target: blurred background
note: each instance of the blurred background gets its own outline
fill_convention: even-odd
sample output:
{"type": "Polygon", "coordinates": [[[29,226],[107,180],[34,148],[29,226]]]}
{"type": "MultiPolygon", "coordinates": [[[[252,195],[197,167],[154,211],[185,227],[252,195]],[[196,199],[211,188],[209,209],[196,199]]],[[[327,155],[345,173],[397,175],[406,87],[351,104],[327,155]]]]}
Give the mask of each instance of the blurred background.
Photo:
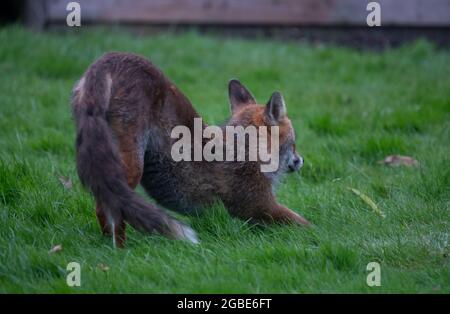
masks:
{"type": "MultiPolygon", "coordinates": [[[[80,0],[82,25],[121,25],[135,33],[144,34],[158,32],[169,29],[173,31],[182,31],[189,29],[228,36],[251,37],[274,37],[283,39],[306,40],[312,42],[331,42],[361,47],[377,48],[396,45],[419,38],[426,38],[440,46],[450,46],[450,0],[377,0],[381,7],[381,19],[382,27],[370,27],[366,24],[368,0],[80,0]]],[[[33,29],[46,30],[77,31],[66,26],[68,0],[19,0],[1,2],[1,23],[22,23],[33,29]]]]}

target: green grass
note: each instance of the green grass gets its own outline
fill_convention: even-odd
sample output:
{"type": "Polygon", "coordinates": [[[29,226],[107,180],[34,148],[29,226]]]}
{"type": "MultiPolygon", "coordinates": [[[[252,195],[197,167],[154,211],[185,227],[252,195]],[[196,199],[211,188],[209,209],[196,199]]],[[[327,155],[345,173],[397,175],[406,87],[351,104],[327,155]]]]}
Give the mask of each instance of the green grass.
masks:
{"type": "Polygon", "coordinates": [[[450,52],[435,49],[432,44],[422,41],[380,53],[356,51],[349,48],[260,40],[228,40],[201,36],[194,33],[135,38],[114,30],[99,30],[75,34],[35,34],[16,27],[0,28],[0,292],[191,292],[195,293],[308,292],[450,292],[449,257],[449,205],[450,52]],[[202,244],[196,246],[155,236],[143,235],[129,228],[127,249],[113,250],[111,240],[101,235],[95,218],[93,198],[82,189],[76,174],[74,158],[74,129],[68,100],[72,86],[91,62],[105,52],[113,50],[135,52],[151,58],[179,87],[191,100],[204,119],[211,124],[223,122],[228,116],[227,81],[235,76],[250,88],[260,102],[265,103],[273,90],[283,91],[289,114],[298,133],[297,147],[306,160],[301,174],[288,176],[278,190],[279,201],[298,211],[315,225],[309,230],[293,227],[256,227],[229,217],[220,203],[202,216],[185,218],[198,233],[202,244]],[[388,154],[403,154],[415,157],[421,165],[415,168],[390,168],[376,163],[388,154]],[[70,288],[66,284],[66,265],[73,261],[81,263],[81,287],[70,288]],[[373,260],[381,264],[381,287],[368,287],[366,265],[373,260]],[[356,188],[374,200],[387,216],[383,219],[347,188],[356,188]],[[74,187],[67,191],[58,180],[59,176],[71,177],[74,187]],[[53,255],[47,252],[56,244],[62,244],[63,250],[53,255]],[[98,268],[99,262],[110,267],[106,272],[98,268]]]}

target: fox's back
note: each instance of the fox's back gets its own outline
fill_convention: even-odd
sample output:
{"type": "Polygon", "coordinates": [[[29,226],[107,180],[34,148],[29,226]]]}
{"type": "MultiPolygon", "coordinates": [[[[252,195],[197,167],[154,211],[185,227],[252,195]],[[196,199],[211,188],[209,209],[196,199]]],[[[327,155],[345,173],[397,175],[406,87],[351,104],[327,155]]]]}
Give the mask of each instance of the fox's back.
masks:
{"type": "Polygon", "coordinates": [[[116,52],[106,54],[94,63],[88,71],[109,73],[112,82],[110,92],[109,106],[106,113],[108,123],[119,143],[119,150],[126,151],[136,149],[143,165],[143,174],[140,182],[151,197],[164,206],[182,212],[191,212],[198,209],[204,204],[210,203],[216,196],[216,189],[208,178],[211,172],[197,164],[186,162],[174,162],[170,155],[172,145],[175,140],[170,137],[172,129],[179,124],[192,128],[194,119],[199,116],[193,108],[189,101],[163,73],[149,61],[137,55],[116,52]],[[203,173],[200,180],[199,170],[203,173]]]}

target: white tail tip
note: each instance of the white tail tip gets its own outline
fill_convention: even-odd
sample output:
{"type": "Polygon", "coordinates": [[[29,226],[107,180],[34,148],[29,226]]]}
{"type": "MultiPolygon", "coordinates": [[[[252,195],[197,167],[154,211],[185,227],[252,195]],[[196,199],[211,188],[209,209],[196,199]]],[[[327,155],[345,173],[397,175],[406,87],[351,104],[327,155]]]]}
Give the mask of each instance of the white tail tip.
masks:
{"type": "Polygon", "coordinates": [[[199,244],[199,241],[195,231],[191,228],[185,225],[181,224],[177,224],[177,227],[174,229],[176,229],[177,237],[178,238],[182,240],[188,241],[194,244],[199,244]]]}

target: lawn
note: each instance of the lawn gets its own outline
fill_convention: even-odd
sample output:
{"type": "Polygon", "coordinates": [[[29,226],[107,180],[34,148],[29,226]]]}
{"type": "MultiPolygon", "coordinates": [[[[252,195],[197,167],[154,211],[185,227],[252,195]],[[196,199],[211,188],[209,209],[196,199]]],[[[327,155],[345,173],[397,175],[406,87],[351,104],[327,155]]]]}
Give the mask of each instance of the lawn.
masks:
{"type": "Polygon", "coordinates": [[[0,29],[0,292],[60,292],[64,293],[109,292],[253,293],[358,292],[369,293],[392,292],[427,292],[450,293],[449,255],[450,153],[449,143],[450,111],[450,51],[437,49],[425,40],[381,52],[360,51],[341,47],[261,39],[247,40],[215,38],[192,33],[178,34],[167,33],[151,37],[133,37],[115,29],[86,31],[81,34],[36,34],[14,26],[0,29]],[[110,50],[134,52],[148,57],[166,73],[188,97],[209,125],[221,123],[229,116],[227,83],[230,78],[237,77],[265,104],[273,90],[281,90],[285,97],[289,115],[297,132],[297,147],[306,160],[301,173],[287,176],[277,189],[278,200],[307,218],[314,226],[308,230],[292,226],[257,227],[229,217],[221,204],[197,217],[183,217],[198,233],[201,243],[197,246],[156,236],[144,235],[129,228],[126,249],[113,249],[111,240],[101,235],[95,218],[93,198],[81,186],[75,170],[74,129],[69,103],[72,86],[90,63],[105,52],[110,50]],[[377,162],[392,153],[413,156],[420,164],[415,167],[390,167],[377,162]],[[66,283],[66,264],[77,261],[81,266],[81,287],[69,287],[66,283]],[[368,262],[379,262],[381,269],[381,286],[369,287],[366,283],[368,262]],[[357,189],[371,198],[385,214],[384,219],[348,188],[357,189]],[[60,177],[71,179],[72,187],[61,184],[60,177]],[[55,254],[48,251],[56,245],[63,245],[55,254]]]}

